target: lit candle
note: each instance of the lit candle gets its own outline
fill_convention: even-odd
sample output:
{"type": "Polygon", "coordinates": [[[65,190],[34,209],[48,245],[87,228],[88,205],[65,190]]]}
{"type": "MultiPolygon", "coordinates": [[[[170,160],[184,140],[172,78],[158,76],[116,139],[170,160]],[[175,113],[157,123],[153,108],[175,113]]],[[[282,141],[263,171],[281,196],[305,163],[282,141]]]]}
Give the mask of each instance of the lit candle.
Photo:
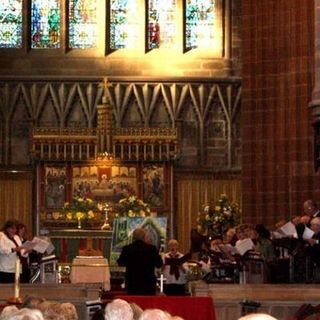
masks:
{"type": "Polygon", "coordinates": [[[163,293],[163,286],[164,278],[163,274],[161,274],[160,279],[160,292],[163,293]]]}
{"type": "Polygon", "coordinates": [[[15,280],[14,293],[14,297],[16,300],[19,299],[20,289],[20,282],[19,284],[20,278],[20,260],[21,259],[17,258],[15,266],[15,280]]]}

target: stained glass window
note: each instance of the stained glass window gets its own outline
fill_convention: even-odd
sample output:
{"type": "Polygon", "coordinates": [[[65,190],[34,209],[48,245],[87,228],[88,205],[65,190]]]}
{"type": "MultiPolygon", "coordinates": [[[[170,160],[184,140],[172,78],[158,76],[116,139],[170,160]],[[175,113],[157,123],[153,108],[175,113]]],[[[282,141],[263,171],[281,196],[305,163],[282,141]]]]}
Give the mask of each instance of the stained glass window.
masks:
{"type": "Polygon", "coordinates": [[[112,49],[133,48],[137,46],[140,30],[141,18],[137,9],[139,7],[137,1],[138,0],[111,0],[110,11],[110,48],[112,49]]]}
{"type": "Polygon", "coordinates": [[[4,1],[0,1],[0,48],[18,48],[22,46],[22,0],[8,0],[4,1]]]}
{"type": "Polygon", "coordinates": [[[47,48],[60,48],[60,0],[32,0],[31,17],[31,47],[34,48],[46,49],[47,48]]]}
{"type": "Polygon", "coordinates": [[[176,14],[176,0],[148,0],[148,49],[160,48],[166,48],[173,47],[175,42],[176,28],[175,20],[176,14]]]}
{"type": "Polygon", "coordinates": [[[195,48],[201,48],[212,47],[213,40],[215,35],[215,0],[186,0],[186,36],[186,48],[190,49],[195,48]]]}
{"type": "Polygon", "coordinates": [[[96,46],[97,36],[97,0],[69,0],[69,48],[91,48],[96,46]]]}

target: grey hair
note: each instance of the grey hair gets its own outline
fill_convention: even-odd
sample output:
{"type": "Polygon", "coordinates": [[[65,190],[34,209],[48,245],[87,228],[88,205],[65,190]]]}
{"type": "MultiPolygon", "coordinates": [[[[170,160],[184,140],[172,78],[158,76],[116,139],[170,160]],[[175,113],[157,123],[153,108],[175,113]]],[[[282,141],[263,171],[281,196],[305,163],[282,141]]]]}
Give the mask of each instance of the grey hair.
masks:
{"type": "Polygon", "coordinates": [[[170,320],[171,318],[170,314],[167,313],[159,309],[146,309],[141,315],[139,319],[140,320],[170,320]]]}
{"type": "Polygon", "coordinates": [[[105,320],[133,320],[133,313],[132,309],[130,305],[127,301],[120,299],[116,299],[106,305],[105,310],[105,320]]]}

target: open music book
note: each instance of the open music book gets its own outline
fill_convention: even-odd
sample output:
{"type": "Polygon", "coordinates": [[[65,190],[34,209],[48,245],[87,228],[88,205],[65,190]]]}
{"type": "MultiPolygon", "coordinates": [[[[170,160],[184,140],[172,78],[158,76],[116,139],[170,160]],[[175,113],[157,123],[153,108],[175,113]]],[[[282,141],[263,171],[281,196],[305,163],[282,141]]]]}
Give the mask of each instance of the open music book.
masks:
{"type": "Polygon", "coordinates": [[[33,241],[26,241],[22,244],[21,248],[28,250],[32,250],[36,251],[40,253],[45,253],[51,254],[54,250],[54,246],[49,242],[38,237],[35,237],[31,240],[33,241]]]}

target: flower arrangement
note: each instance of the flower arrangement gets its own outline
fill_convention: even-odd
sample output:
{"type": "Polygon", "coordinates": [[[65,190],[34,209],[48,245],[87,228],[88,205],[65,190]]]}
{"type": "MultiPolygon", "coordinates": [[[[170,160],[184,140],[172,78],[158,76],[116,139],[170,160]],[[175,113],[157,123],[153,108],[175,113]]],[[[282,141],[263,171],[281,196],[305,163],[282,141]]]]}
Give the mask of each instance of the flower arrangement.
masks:
{"type": "Polygon", "coordinates": [[[213,205],[204,205],[202,209],[198,214],[197,222],[198,224],[198,229],[203,235],[214,236],[220,236],[228,229],[235,226],[237,224],[239,216],[239,208],[237,204],[231,202],[228,198],[226,194],[221,194],[221,195],[217,202],[213,205]]]}
{"type": "Polygon", "coordinates": [[[131,196],[121,199],[118,204],[116,209],[116,213],[115,216],[118,217],[143,217],[150,214],[150,209],[148,205],[143,201],[135,196],[131,195],[131,196]]]}
{"type": "Polygon", "coordinates": [[[73,220],[79,220],[77,221],[86,220],[92,220],[96,218],[97,218],[97,212],[99,212],[103,211],[103,204],[99,204],[93,200],[89,198],[77,197],[75,197],[71,203],[67,202],[64,204],[63,211],[65,214],[65,218],[70,221],[73,220]]]}

